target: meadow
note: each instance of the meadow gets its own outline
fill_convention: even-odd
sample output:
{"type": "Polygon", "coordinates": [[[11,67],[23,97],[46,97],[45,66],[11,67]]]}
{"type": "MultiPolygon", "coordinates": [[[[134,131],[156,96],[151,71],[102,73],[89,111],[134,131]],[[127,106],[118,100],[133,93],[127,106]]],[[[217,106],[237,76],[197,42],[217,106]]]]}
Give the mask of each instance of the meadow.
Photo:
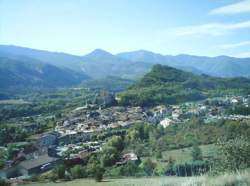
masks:
{"type": "MultiPolygon", "coordinates": [[[[170,157],[177,161],[175,162],[178,163],[186,163],[192,161],[192,154],[191,156],[192,147],[187,147],[189,148],[185,148],[173,150],[165,151],[162,153],[163,159],[169,159],[170,157]]],[[[203,157],[207,158],[208,157],[215,156],[217,152],[217,148],[214,144],[211,144],[207,145],[200,145],[199,147],[202,151],[202,153],[203,157]]]]}

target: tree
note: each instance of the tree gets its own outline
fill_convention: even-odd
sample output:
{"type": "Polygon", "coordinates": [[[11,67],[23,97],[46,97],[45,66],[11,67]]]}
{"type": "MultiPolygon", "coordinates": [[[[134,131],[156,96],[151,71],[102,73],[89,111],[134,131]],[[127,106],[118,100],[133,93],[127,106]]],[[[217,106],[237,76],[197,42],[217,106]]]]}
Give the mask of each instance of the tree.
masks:
{"type": "Polygon", "coordinates": [[[12,159],[18,154],[19,150],[16,145],[12,144],[8,145],[7,149],[7,153],[8,159],[12,159]]]}
{"type": "Polygon", "coordinates": [[[60,179],[64,179],[65,177],[65,173],[66,169],[64,165],[60,165],[58,166],[54,169],[54,173],[57,178],[60,179]]]}
{"type": "Polygon", "coordinates": [[[156,155],[157,160],[158,159],[162,159],[162,154],[161,150],[157,150],[156,155]]]}
{"type": "Polygon", "coordinates": [[[126,135],[127,140],[129,143],[133,143],[139,140],[139,131],[137,131],[137,130],[133,128],[134,129],[130,129],[128,132],[127,137],[126,135]]]}
{"type": "Polygon", "coordinates": [[[74,179],[83,178],[86,176],[86,172],[84,168],[84,167],[81,166],[81,165],[77,165],[72,168],[70,170],[71,175],[74,179]]]}
{"type": "Polygon", "coordinates": [[[8,156],[7,152],[4,148],[0,148],[0,169],[4,168],[5,164],[6,159],[7,161],[7,156],[8,156]]]}
{"type": "Polygon", "coordinates": [[[168,163],[166,169],[166,174],[169,175],[174,175],[175,173],[173,169],[174,169],[175,161],[171,156],[169,156],[168,161],[168,163]]]}
{"type": "Polygon", "coordinates": [[[106,166],[110,166],[115,165],[113,164],[119,160],[119,154],[116,148],[108,146],[106,146],[105,148],[104,146],[101,157],[101,162],[104,167],[106,166]]]}
{"type": "Polygon", "coordinates": [[[196,142],[193,146],[191,153],[193,161],[202,160],[203,159],[202,156],[202,152],[200,148],[196,142]]]}
{"type": "Polygon", "coordinates": [[[1,179],[0,180],[0,186],[10,186],[11,184],[5,180],[1,179]]]}
{"type": "Polygon", "coordinates": [[[218,145],[221,152],[221,163],[224,169],[236,171],[242,169],[249,168],[250,166],[250,141],[249,137],[245,137],[241,136],[227,141],[223,140],[220,140],[217,145],[218,145]]]}
{"type": "Polygon", "coordinates": [[[135,176],[135,175],[138,171],[138,165],[134,162],[130,161],[128,162],[123,166],[121,170],[121,174],[124,176],[135,176]]]}
{"type": "Polygon", "coordinates": [[[97,154],[93,154],[89,159],[87,165],[87,169],[86,167],[87,171],[87,175],[91,175],[94,176],[94,170],[96,165],[99,164],[100,164],[100,157],[97,157],[97,154]]]}
{"type": "Polygon", "coordinates": [[[144,170],[147,175],[152,176],[156,167],[156,163],[155,163],[149,158],[147,158],[147,159],[143,161],[141,166],[143,170],[144,170]]]}
{"type": "Polygon", "coordinates": [[[5,166],[5,162],[4,161],[0,159],[0,169],[4,168],[5,166]]]}
{"type": "Polygon", "coordinates": [[[93,168],[93,172],[95,180],[98,182],[102,181],[104,172],[105,172],[105,169],[99,164],[94,164],[93,168]]]}
{"type": "Polygon", "coordinates": [[[111,146],[117,149],[117,151],[122,151],[124,148],[124,140],[119,136],[114,136],[111,138],[112,139],[108,141],[107,145],[111,146]]]}

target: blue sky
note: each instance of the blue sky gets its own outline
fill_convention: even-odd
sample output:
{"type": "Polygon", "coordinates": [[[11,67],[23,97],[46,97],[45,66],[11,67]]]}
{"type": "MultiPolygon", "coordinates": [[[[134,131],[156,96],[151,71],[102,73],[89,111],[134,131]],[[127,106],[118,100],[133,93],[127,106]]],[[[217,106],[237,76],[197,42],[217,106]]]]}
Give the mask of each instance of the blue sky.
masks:
{"type": "Polygon", "coordinates": [[[0,44],[8,44],[28,47],[32,48],[71,53],[78,55],[83,55],[97,48],[101,48],[113,53],[143,49],[164,54],[187,54],[213,56],[222,55],[227,55],[241,57],[250,57],[250,0],[0,0],[0,44]]]}

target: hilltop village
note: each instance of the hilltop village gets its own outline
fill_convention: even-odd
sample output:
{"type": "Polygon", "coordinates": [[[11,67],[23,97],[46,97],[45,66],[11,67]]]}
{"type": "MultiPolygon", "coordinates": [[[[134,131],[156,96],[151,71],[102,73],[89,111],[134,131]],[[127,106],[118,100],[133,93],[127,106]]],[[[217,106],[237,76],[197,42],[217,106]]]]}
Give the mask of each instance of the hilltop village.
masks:
{"type": "MultiPolygon", "coordinates": [[[[227,96],[195,102],[189,102],[177,105],[161,105],[149,108],[137,107],[129,107],[112,105],[114,100],[110,98],[104,102],[106,104],[87,104],[82,107],[78,107],[72,110],[56,123],[55,130],[31,136],[28,141],[15,144],[15,154],[12,160],[4,161],[4,166],[0,171],[0,178],[25,178],[48,171],[65,160],[76,162],[81,161],[90,155],[101,150],[107,136],[124,132],[123,130],[132,126],[137,123],[146,123],[149,125],[159,125],[165,128],[171,125],[176,125],[187,122],[191,117],[198,117],[206,123],[214,122],[220,120],[237,120],[250,119],[250,115],[234,114],[227,113],[228,109],[239,106],[245,108],[249,108],[250,96],[227,96]]],[[[133,152],[129,152],[122,155],[120,162],[125,162],[129,160],[136,161],[139,155],[133,152]]],[[[30,124],[22,129],[25,130],[37,130],[30,124]]],[[[7,148],[1,146],[1,150],[7,151],[7,148]]]]}

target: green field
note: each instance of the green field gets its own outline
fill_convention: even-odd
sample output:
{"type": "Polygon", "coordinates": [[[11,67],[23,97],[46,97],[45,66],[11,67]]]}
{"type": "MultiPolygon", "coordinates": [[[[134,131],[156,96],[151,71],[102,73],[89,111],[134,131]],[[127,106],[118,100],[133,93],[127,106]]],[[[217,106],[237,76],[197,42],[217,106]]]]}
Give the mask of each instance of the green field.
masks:
{"type": "MultiPolygon", "coordinates": [[[[192,161],[192,157],[191,153],[192,151],[192,147],[188,147],[190,148],[185,148],[173,150],[167,151],[162,152],[162,159],[158,160],[153,156],[154,157],[149,157],[156,162],[157,162],[157,170],[161,170],[164,171],[168,163],[167,162],[168,159],[171,158],[178,164],[182,164],[187,163],[192,161]]],[[[202,151],[202,154],[204,159],[208,159],[210,157],[216,157],[217,149],[215,145],[213,144],[209,144],[211,145],[203,145],[199,146],[202,151]]],[[[141,158],[144,159],[146,158],[141,158]]]]}
{"type": "Polygon", "coordinates": [[[245,171],[237,174],[227,174],[215,177],[202,176],[198,177],[161,177],[139,178],[134,178],[112,179],[106,179],[101,182],[95,182],[94,180],[88,179],[74,180],[74,181],[55,183],[39,183],[23,185],[21,186],[202,186],[211,186],[211,185],[215,186],[236,185],[234,186],[240,185],[245,186],[250,185],[250,173],[249,171],[245,171]]]}
{"type": "MultiPolygon", "coordinates": [[[[167,160],[167,159],[171,158],[170,157],[176,161],[176,163],[184,163],[188,162],[192,160],[192,154],[191,156],[192,147],[188,148],[178,149],[177,150],[165,151],[162,153],[163,159],[167,160]]],[[[211,145],[203,145],[199,146],[202,151],[202,154],[205,159],[208,157],[210,157],[216,155],[217,150],[215,145],[213,144],[209,144],[211,145]]]]}

